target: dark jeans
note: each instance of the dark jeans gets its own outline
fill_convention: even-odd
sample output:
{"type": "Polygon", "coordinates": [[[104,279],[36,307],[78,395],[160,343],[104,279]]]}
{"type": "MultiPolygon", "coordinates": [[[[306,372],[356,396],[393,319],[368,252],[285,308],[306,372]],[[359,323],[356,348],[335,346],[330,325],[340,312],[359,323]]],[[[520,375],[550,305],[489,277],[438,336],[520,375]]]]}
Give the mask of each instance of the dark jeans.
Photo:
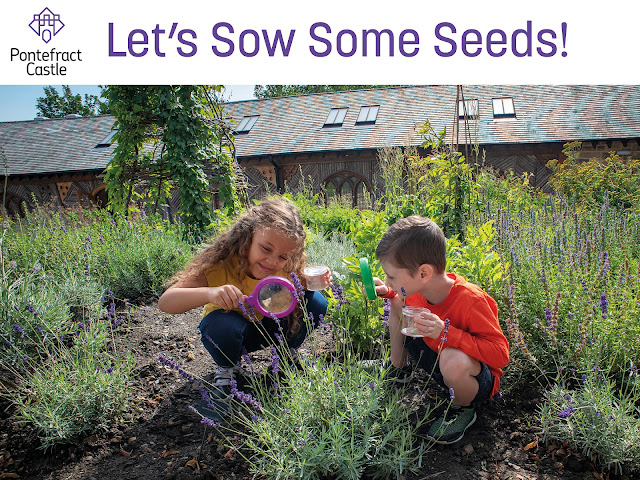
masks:
{"type": "MultiPolygon", "coordinates": [[[[445,383],[439,368],[438,356],[437,353],[430,349],[421,338],[415,338],[407,337],[405,340],[405,348],[411,357],[417,364],[420,367],[429,373],[433,372],[432,377],[438,384],[447,389],[448,387],[445,383]]],[[[475,377],[479,385],[478,392],[471,405],[479,405],[489,400],[493,386],[494,378],[486,364],[480,361],[481,368],[481,372],[475,377]]]]}
{"type": "MultiPolygon", "coordinates": [[[[261,349],[269,345],[278,345],[276,334],[280,335],[287,343],[290,348],[297,348],[302,344],[308,333],[308,326],[304,319],[299,319],[299,329],[288,338],[286,334],[291,317],[285,317],[279,320],[279,325],[274,319],[265,317],[257,324],[250,321],[237,312],[219,309],[211,312],[203,318],[200,324],[201,338],[204,346],[210,354],[217,365],[223,367],[235,366],[239,361],[243,352],[242,347],[251,352],[261,349]]],[[[328,302],[319,291],[307,291],[304,296],[308,312],[313,315],[313,327],[317,326],[319,321],[319,315],[325,315],[327,310],[328,302]]]]}

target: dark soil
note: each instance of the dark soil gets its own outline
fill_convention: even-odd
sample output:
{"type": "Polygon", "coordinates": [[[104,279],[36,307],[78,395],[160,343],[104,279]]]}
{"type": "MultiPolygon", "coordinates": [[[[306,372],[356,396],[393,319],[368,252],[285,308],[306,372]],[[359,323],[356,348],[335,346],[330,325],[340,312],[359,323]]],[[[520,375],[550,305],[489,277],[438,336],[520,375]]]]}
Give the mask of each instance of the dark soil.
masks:
{"type": "MultiPolygon", "coordinates": [[[[138,309],[131,320],[130,334],[125,344],[133,353],[137,362],[134,384],[135,393],[125,421],[119,423],[110,430],[82,439],[71,445],[44,452],[38,448],[39,442],[29,427],[12,420],[13,408],[4,399],[0,405],[0,478],[63,480],[91,479],[100,480],[145,479],[249,479],[248,468],[241,456],[225,447],[222,437],[210,428],[206,430],[199,422],[200,417],[186,408],[199,402],[198,389],[158,363],[157,358],[160,353],[179,363],[195,375],[210,379],[214,367],[200,343],[198,330],[199,312],[194,311],[181,315],[163,314],[154,304],[138,309]],[[204,437],[204,447],[199,450],[204,437]]],[[[592,462],[567,446],[543,444],[536,426],[535,411],[541,395],[534,387],[519,390],[490,403],[479,411],[478,419],[459,443],[451,446],[437,446],[426,455],[419,475],[407,475],[406,480],[449,479],[522,479],[559,480],[615,478],[595,467],[592,462]]],[[[416,395],[410,389],[406,395],[416,395]]]]}

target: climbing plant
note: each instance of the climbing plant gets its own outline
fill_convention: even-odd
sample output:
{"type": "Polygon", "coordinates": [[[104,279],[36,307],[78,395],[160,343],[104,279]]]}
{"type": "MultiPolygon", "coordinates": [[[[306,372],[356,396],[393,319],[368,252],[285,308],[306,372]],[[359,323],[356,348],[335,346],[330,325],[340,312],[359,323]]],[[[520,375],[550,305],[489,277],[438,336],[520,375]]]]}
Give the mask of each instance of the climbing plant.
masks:
{"type": "Polygon", "coordinates": [[[132,201],[144,196],[146,203],[155,209],[161,203],[165,203],[170,194],[170,188],[174,185],[180,189],[180,217],[194,235],[199,235],[211,221],[211,184],[217,184],[219,194],[227,213],[234,213],[239,207],[235,173],[230,152],[231,136],[221,120],[221,108],[212,92],[220,91],[222,86],[201,86],[179,85],[175,86],[108,86],[105,93],[116,121],[115,125],[117,146],[105,174],[110,208],[115,212],[129,214],[132,201]]]}

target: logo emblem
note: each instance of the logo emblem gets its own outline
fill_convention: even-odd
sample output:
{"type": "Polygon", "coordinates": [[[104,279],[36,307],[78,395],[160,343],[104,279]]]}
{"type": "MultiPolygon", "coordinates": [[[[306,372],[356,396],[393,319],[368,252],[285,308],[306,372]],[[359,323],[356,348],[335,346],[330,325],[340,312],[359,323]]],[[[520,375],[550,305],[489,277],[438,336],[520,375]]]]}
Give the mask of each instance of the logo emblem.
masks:
{"type": "Polygon", "coordinates": [[[52,37],[56,35],[64,26],[64,24],[60,19],[60,15],[52,13],[47,7],[38,14],[34,14],[32,22],[29,25],[32,30],[39,36],[40,36],[45,43],[49,43],[52,37]]]}

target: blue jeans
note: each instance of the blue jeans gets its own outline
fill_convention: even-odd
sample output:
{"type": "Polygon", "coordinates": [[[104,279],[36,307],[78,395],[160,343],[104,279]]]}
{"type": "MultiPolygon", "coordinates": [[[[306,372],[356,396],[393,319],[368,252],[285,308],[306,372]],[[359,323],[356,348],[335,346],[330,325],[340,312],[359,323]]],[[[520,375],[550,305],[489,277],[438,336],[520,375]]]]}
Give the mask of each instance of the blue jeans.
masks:
{"type": "MultiPolygon", "coordinates": [[[[299,329],[290,336],[285,336],[292,316],[281,318],[279,324],[272,318],[264,317],[258,325],[248,320],[236,311],[227,311],[220,309],[211,312],[203,318],[200,324],[201,338],[204,346],[210,354],[217,365],[223,367],[235,366],[239,361],[243,352],[243,346],[249,353],[264,348],[269,345],[278,345],[277,334],[286,339],[287,345],[291,348],[297,348],[302,344],[308,333],[308,326],[304,319],[299,319],[299,329]]],[[[308,312],[313,315],[313,327],[317,326],[319,321],[319,315],[325,315],[327,310],[328,302],[319,291],[307,291],[304,296],[308,312]]]]}

